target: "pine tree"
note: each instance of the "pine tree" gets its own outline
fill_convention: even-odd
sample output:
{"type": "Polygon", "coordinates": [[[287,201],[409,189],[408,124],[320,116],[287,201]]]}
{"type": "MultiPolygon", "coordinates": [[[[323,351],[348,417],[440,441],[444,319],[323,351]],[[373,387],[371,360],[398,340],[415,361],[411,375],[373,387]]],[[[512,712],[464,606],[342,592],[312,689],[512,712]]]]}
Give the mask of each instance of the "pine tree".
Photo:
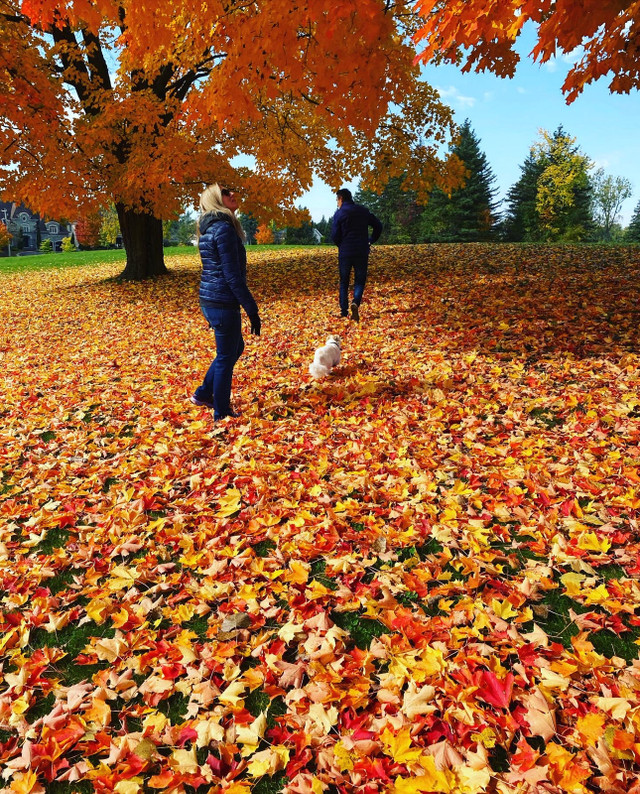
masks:
{"type": "Polygon", "coordinates": [[[626,230],[624,239],[628,242],[640,242],[640,200],[634,210],[630,223],[626,230]]]}
{"type": "Polygon", "coordinates": [[[589,158],[583,154],[573,138],[567,135],[561,126],[552,135],[543,130],[539,141],[532,146],[528,156],[521,168],[521,177],[508,193],[508,207],[503,229],[506,240],[532,242],[543,241],[552,242],[585,240],[592,236],[594,229],[592,202],[593,191],[589,173],[592,164],[589,158]]]}
{"type": "Polygon", "coordinates": [[[538,180],[543,170],[543,164],[534,157],[533,151],[531,151],[521,166],[521,177],[510,189],[507,195],[507,210],[502,226],[504,239],[511,242],[536,241],[541,240],[540,219],[536,206],[537,188],[538,180]]]}
{"type": "Polygon", "coordinates": [[[391,178],[379,195],[367,190],[358,190],[354,197],[355,201],[364,205],[382,222],[383,230],[379,242],[384,244],[421,242],[420,235],[420,220],[423,208],[418,205],[414,191],[402,189],[402,185],[405,181],[405,175],[391,178]]]}
{"type": "Polygon", "coordinates": [[[429,239],[454,242],[486,241],[494,237],[498,218],[495,183],[496,179],[485,154],[480,150],[480,141],[472,129],[468,118],[460,128],[458,141],[451,151],[460,159],[467,171],[467,177],[462,187],[453,191],[449,199],[442,191],[436,190],[432,193],[429,206],[423,216],[423,236],[429,239]]]}

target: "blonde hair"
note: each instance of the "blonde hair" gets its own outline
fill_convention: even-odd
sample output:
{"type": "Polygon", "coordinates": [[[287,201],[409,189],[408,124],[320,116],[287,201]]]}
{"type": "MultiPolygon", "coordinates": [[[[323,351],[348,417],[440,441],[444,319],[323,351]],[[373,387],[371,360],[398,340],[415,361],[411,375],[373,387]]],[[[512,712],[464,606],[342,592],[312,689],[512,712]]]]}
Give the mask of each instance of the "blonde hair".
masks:
{"type": "MultiPolygon", "coordinates": [[[[214,183],[206,188],[200,196],[199,207],[201,213],[200,220],[205,214],[212,213],[224,214],[229,217],[238,235],[244,243],[246,240],[246,235],[235,213],[225,206],[223,202],[222,190],[218,183],[214,183]]],[[[200,225],[198,222],[198,238],[200,234],[200,225]]]]}

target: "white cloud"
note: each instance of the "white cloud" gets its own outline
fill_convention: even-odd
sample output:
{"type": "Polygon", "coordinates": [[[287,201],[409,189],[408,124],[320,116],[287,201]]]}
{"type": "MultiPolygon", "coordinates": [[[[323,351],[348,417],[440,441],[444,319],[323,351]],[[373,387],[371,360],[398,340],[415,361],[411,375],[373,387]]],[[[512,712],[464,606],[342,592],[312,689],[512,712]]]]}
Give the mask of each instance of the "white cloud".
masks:
{"type": "Polygon", "coordinates": [[[476,99],[477,98],[463,95],[455,86],[449,86],[448,88],[436,87],[442,99],[448,104],[454,104],[464,108],[472,108],[476,103],[476,99]]]}
{"type": "Polygon", "coordinates": [[[594,158],[594,171],[600,168],[607,169],[611,166],[611,160],[606,156],[604,157],[594,158]]]}

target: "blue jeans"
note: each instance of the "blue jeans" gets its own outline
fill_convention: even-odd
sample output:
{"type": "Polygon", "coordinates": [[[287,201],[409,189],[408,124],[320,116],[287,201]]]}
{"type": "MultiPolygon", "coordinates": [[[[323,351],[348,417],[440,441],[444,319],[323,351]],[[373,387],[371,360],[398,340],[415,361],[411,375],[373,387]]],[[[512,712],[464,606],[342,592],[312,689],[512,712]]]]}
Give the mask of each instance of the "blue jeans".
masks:
{"type": "Polygon", "coordinates": [[[353,301],[359,306],[361,302],[367,278],[368,262],[368,254],[356,256],[352,255],[339,257],[339,274],[340,278],[339,299],[341,312],[344,316],[348,315],[349,307],[349,290],[351,270],[354,269],[354,280],[353,301]]]}
{"type": "Polygon", "coordinates": [[[231,414],[230,398],[234,366],[244,349],[244,341],[242,336],[240,308],[216,308],[201,306],[201,310],[215,334],[216,348],[216,355],[207,372],[201,386],[196,389],[194,396],[200,400],[214,403],[214,420],[221,419],[231,414]]]}

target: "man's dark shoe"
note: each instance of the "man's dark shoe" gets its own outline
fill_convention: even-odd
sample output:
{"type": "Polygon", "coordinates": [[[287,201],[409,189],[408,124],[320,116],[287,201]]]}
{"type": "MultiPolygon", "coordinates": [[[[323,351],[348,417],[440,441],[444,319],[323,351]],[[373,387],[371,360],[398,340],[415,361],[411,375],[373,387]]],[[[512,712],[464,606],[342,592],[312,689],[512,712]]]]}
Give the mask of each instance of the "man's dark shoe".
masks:
{"type": "Polygon", "coordinates": [[[210,409],[214,409],[214,405],[212,401],[201,400],[194,396],[190,396],[190,402],[195,405],[201,407],[206,407],[210,409]]]}
{"type": "Polygon", "coordinates": [[[351,312],[351,319],[355,321],[355,322],[359,322],[360,317],[359,316],[359,308],[358,304],[354,301],[353,301],[350,306],[351,312]]]}

